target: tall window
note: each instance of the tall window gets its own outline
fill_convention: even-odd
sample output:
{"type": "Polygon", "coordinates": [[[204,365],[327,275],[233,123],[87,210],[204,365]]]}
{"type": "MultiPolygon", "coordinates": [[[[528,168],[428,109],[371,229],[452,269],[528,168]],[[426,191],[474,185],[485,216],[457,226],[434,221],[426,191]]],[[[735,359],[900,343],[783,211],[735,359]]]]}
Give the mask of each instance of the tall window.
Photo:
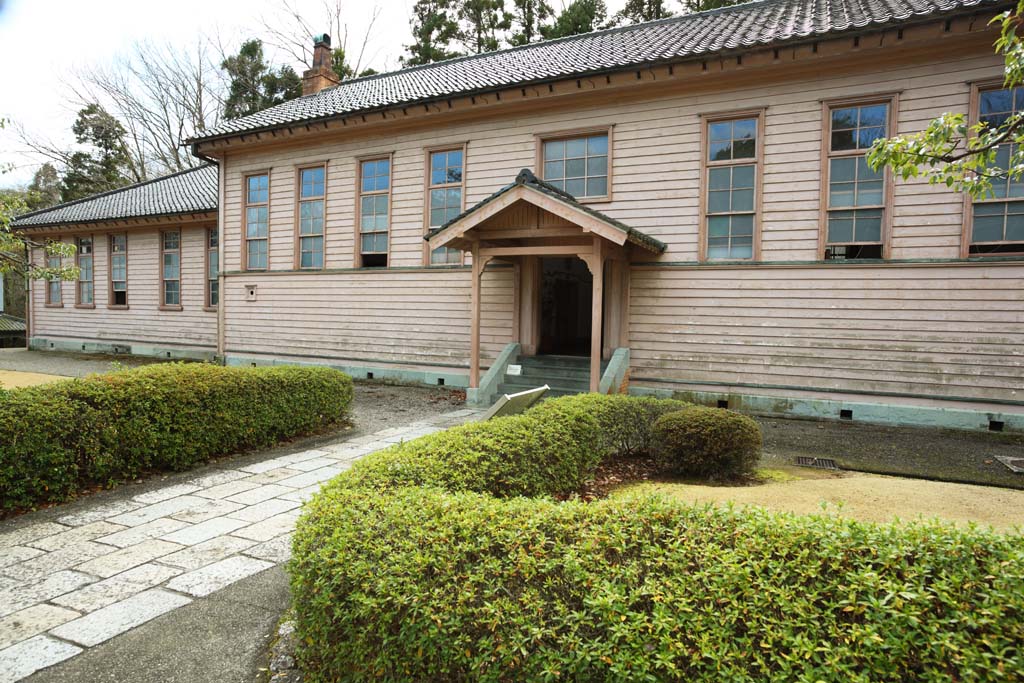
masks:
{"type": "MultiPolygon", "coordinates": [[[[428,198],[428,229],[438,228],[462,213],[463,201],[464,155],[462,148],[442,151],[433,151],[429,153],[428,198]]],[[[446,247],[440,247],[431,251],[430,260],[431,265],[460,264],[462,260],[462,250],[446,247]]]]}
{"type": "Polygon", "coordinates": [[[759,120],[756,116],[727,120],[711,120],[706,125],[706,190],[705,201],[706,259],[754,259],[754,241],[757,206],[757,185],[759,156],[758,135],[759,120]]]}
{"type": "MultiPolygon", "coordinates": [[[[973,201],[970,239],[968,249],[968,255],[996,255],[1024,253],[1024,180],[1014,180],[1005,177],[992,179],[992,196],[973,201]]],[[[989,127],[995,128],[1005,123],[1010,116],[1024,109],[1024,88],[1008,89],[990,89],[980,91],[978,97],[978,120],[989,127]]],[[[995,166],[1000,169],[1008,169],[1018,146],[1008,142],[997,148],[995,166]]]]}
{"type": "Polygon", "coordinates": [[[386,267],[388,263],[388,242],[390,195],[390,158],[366,160],[360,162],[360,192],[359,215],[360,247],[360,265],[364,267],[386,267]]]}
{"type": "Polygon", "coordinates": [[[866,153],[875,140],[888,135],[890,103],[831,106],[829,112],[827,185],[828,189],[825,259],[842,259],[883,258],[886,181],[884,171],[874,171],[867,164],[866,153]]]}
{"type": "Polygon", "coordinates": [[[609,196],[609,137],[607,133],[594,133],[596,134],[543,140],[542,146],[543,179],[549,183],[578,199],[604,198],[609,196]]]}
{"type": "Polygon", "coordinates": [[[128,305],[127,296],[127,234],[118,234],[110,236],[110,291],[109,306],[124,307],[128,305]]]}
{"type": "Polygon", "coordinates": [[[247,270],[265,270],[268,266],[268,232],[269,210],[269,176],[265,174],[246,176],[245,216],[246,226],[245,255],[247,270]]]}
{"type": "Polygon", "coordinates": [[[94,268],[93,241],[92,237],[79,237],[77,244],[77,266],[79,270],[79,276],[77,286],[77,305],[90,306],[94,304],[94,268]]]}
{"type": "MultiPolygon", "coordinates": [[[[62,305],[62,280],[57,276],[51,276],[47,283],[47,291],[46,304],[52,306],[58,306],[62,305]]],[[[47,268],[53,269],[57,269],[61,268],[61,256],[58,254],[48,254],[46,261],[47,268]]]]}
{"type": "Polygon", "coordinates": [[[206,232],[206,306],[211,308],[219,306],[219,235],[218,228],[209,228],[206,232]]]}
{"type": "Polygon", "coordinates": [[[299,267],[305,269],[322,269],[324,265],[325,166],[299,169],[299,236],[298,241],[299,267]]]}
{"type": "Polygon", "coordinates": [[[179,231],[169,231],[161,233],[162,277],[162,305],[169,307],[180,307],[181,303],[180,277],[181,273],[181,248],[179,231]]]}

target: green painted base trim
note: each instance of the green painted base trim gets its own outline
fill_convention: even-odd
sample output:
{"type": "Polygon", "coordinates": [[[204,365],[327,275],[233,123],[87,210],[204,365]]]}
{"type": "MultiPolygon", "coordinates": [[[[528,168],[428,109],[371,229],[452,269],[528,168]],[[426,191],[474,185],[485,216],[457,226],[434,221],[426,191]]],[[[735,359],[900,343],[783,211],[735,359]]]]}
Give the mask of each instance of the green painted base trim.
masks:
{"type": "Polygon", "coordinates": [[[113,354],[132,355],[173,360],[190,360],[211,362],[216,360],[216,351],[209,347],[173,347],[163,346],[149,342],[140,343],[132,340],[100,342],[80,339],[45,337],[33,337],[28,345],[31,350],[53,351],[94,354],[113,354]]]}
{"type": "Polygon", "coordinates": [[[775,396],[766,396],[733,391],[712,392],[681,389],[630,386],[629,393],[637,395],[652,395],[664,398],[674,398],[701,405],[718,406],[720,401],[726,401],[730,410],[757,415],[822,420],[840,420],[885,425],[931,427],[980,431],[989,431],[991,422],[1002,422],[1002,432],[1024,432],[1024,414],[1007,413],[998,411],[972,410],[853,401],[807,398],[786,398],[775,396]],[[849,418],[843,418],[843,411],[849,411],[849,418]]]}
{"type": "MultiPolygon", "coordinates": [[[[225,358],[225,365],[232,367],[251,367],[291,365],[331,367],[346,373],[355,379],[368,379],[389,381],[406,384],[418,384],[456,388],[468,388],[468,374],[448,372],[443,369],[409,369],[379,366],[370,361],[359,363],[317,362],[295,359],[298,357],[277,357],[234,355],[230,352],[225,358]]],[[[323,358],[328,362],[332,359],[323,358]]]]}

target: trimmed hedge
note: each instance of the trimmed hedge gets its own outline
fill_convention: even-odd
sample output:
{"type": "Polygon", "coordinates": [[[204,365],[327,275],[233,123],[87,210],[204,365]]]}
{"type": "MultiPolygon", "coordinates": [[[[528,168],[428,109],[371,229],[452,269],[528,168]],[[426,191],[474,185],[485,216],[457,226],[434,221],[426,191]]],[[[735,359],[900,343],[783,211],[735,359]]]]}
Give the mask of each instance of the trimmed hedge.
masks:
{"type": "Polygon", "coordinates": [[[808,517],[685,505],[659,496],[558,503],[549,496],[575,490],[591,473],[600,457],[616,457],[619,445],[650,444],[649,427],[622,425],[617,437],[607,433],[619,416],[642,410],[616,398],[586,397],[551,401],[520,416],[460,427],[373,454],[335,479],[308,503],[295,534],[291,575],[300,659],[310,681],[754,681],[880,681],[1013,680],[1024,667],[1024,545],[1020,537],[934,524],[874,525],[827,517],[808,517]],[[581,452],[589,443],[596,446],[597,457],[581,452]]]}
{"type": "Polygon", "coordinates": [[[186,470],[213,457],[270,445],[280,440],[321,430],[346,418],[353,394],[351,378],[337,370],[309,367],[229,368],[206,364],[163,364],[10,391],[0,398],[0,511],[65,500],[83,488],[111,484],[153,470],[186,470]]]}
{"type": "Polygon", "coordinates": [[[759,425],[751,418],[729,410],[700,406],[689,406],[681,410],[667,413],[655,420],[651,430],[659,461],[671,472],[676,474],[712,478],[735,478],[752,475],[759,459],[762,447],[762,435],[759,425]]]}

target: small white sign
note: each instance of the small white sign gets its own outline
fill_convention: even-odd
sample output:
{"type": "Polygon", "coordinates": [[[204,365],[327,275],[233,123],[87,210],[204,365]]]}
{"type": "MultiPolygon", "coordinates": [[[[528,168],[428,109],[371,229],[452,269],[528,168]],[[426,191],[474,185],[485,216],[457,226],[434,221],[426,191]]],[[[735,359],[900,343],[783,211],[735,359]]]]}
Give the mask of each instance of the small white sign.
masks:
{"type": "Polygon", "coordinates": [[[511,365],[511,364],[507,366],[506,374],[512,376],[521,376],[522,372],[522,365],[511,365]]]}

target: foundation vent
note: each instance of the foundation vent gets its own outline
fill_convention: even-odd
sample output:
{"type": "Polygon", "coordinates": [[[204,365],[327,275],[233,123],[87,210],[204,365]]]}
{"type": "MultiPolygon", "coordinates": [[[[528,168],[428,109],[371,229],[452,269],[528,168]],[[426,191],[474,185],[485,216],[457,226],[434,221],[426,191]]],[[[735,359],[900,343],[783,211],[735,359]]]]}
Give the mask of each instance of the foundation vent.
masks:
{"type": "Polygon", "coordinates": [[[838,470],[840,469],[834,459],[800,456],[796,457],[796,464],[799,466],[830,470],[838,470]]]}
{"type": "Polygon", "coordinates": [[[989,420],[988,430],[994,432],[1002,432],[1004,429],[1004,422],[1000,420],[989,420]]]}
{"type": "Polygon", "coordinates": [[[850,409],[841,409],[839,416],[841,420],[853,420],[853,411],[850,409]]]}

